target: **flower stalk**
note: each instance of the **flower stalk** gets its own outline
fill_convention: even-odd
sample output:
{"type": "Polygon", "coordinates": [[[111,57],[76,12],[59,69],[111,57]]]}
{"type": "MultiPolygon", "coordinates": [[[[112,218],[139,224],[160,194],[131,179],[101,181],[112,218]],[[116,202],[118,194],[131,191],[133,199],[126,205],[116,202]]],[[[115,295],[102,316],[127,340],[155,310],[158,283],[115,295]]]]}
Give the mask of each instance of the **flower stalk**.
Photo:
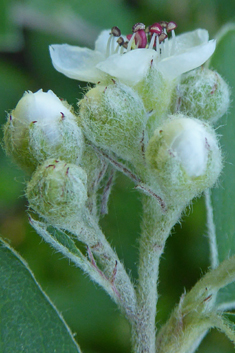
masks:
{"type": "Polygon", "coordinates": [[[155,325],[156,311],[158,298],[157,283],[158,279],[160,258],[164,250],[165,244],[172,228],[179,218],[182,210],[182,207],[173,207],[167,210],[167,212],[163,214],[158,202],[151,197],[145,195],[142,197],[143,203],[143,208],[142,231],[140,240],[139,257],[139,266],[138,271],[139,275],[137,289],[137,319],[132,331],[133,336],[132,339],[135,353],[140,353],[144,352],[149,353],[155,353],[155,336],[156,330],[155,325]]]}

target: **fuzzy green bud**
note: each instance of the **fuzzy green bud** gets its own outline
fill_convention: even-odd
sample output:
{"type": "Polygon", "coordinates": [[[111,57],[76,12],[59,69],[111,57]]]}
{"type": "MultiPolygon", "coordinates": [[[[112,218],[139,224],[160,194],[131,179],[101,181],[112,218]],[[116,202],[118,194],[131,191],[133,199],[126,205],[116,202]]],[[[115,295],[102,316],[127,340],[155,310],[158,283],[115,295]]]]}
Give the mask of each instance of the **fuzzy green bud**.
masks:
{"type": "Polygon", "coordinates": [[[89,91],[80,103],[80,115],[81,121],[86,137],[96,145],[106,150],[114,152],[119,156],[127,160],[131,160],[141,154],[141,143],[143,143],[143,132],[145,128],[147,117],[142,101],[137,94],[129,87],[123,84],[113,83],[107,86],[98,85],[89,91]]]}
{"type": "Polygon", "coordinates": [[[229,87],[220,75],[216,72],[202,67],[183,75],[181,82],[178,87],[176,96],[175,107],[174,109],[181,112],[186,115],[209,121],[214,123],[225,114],[229,106],[230,99],[230,94],[229,87]]]}
{"type": "Polygon", "coordinates": [[[146,154],[147,160],[153,177],[162,189],[166,196],[168,204],[171,203],[184,204],[189,202],[192,198],[201,192],[206,188],[213,186],[219,175],[222,167],[221,154],[214,131],[210,126],[196,119],[188,118],[182,115],[171,116],[161,127],[159,127],[155,132],[149,143],[146,154]]]}
{"type": "Polygon", "coordinates": [[[175,82],[165,79],[159,71],[152,64],[145,78],[139,83],[135,87],[140,96],[143,100],[146,111],[151,113],[147,124],[149,135],[151,137],[154,131],[162,122],[166,115],[170,110],[172,95],[173,91],[175,87],[175,82]]]}
{"type": "Polygon", "coordinates": [[[11,155],[22,168],[30,172],[34,171],[38,165],[48,158],[59,158],[71,163],[78,163],[81,157],[84,143],[83,135],[81,129],[77,126],[76,118],[73,114],[70,107],[67,103],[62,101],[51,91],[45,92],[40,90],[35,93],[30,92],[26,92],[18,103],[16,107],[10,114],[4,130],[4,143],[7,154],[11,155]]]}
{"type": "Polygon", "coordinates": [[[26,193],[29,202],[29,206],[41,216],[54,226],[64,227],[79,220],[79,215],[85,207],[85,203],[87,199],[87,191],[86,187],[87,181],[87,177],[85,171],[80,167],[76,165],[53,159],[49,159],[37,168],[30,181],[27,186],[26,193]]]}

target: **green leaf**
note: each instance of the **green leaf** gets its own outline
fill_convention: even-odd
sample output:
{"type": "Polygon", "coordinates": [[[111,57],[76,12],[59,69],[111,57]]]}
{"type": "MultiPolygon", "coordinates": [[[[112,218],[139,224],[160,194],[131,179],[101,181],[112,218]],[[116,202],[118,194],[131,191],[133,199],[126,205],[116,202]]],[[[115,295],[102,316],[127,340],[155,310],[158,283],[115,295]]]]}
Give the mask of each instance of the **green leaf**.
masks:
{"type": "Polygon", "coordinates": [[[0,352],[35,353],[77,353],[81,352],[64,320],[37,283],[32,273],[22,258],[4,242],[0,240],[0,352]]]}
{"type": "MultiPolygon", "coordinates": [[[[222,147],[224,158],[224,167],[218,186],[212,190],[212,200],[218,247],[219,260],[220,262],[235,254],[235,174],[235,107],[234,103],[235,99],[235,72],[234,68],[235,48],[235,25],[230,25],[223,28],[223,29],[218,37],[216,50],[210,62],[210,67],[218,71],[230,86],[231,90],[231,106],[229,110],[229,114],[223,117],[218,123],[217,133],[221,135],[220,142],[222,147]]],[[[233,284],[226,288],[226,293],[223,289],[220,294],[219,301],[235,301],[235,285],[233,284]]]]}

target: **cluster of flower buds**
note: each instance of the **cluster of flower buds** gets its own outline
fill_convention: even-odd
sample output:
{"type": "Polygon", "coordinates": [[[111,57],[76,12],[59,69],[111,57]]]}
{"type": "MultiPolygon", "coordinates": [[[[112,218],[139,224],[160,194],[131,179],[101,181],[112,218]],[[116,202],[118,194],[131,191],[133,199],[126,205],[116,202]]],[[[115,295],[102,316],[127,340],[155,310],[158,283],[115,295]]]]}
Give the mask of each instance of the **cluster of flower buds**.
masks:
{"type": "MultiPolygon", "coordinates": [[[[217,178],[221,169],[221,155],[216,136],[212,128],[207,124],[215,121],[225,113],[229,104],[229,89],[223,79],[216,73],[208,69],[202,69],[201,65],[212,55],[215,49],[215,40],[209,40],[208,32],[202,29],[175,36],[176,22],[160,21],[147,27],[142,23],[135,24],[130,35],[122,36],[120,29],[115,26],[111,30],[102,32],[96,42],[94,51],[84,48],[73,47],[66,44],[50,46],[50,51],[54,67],[69,77],[94,83],[94,87],[90,88],[82,100],[78,103],[79,113],[75,114],[69,105],[61,100],[50,91],[46,93],[39,91],[35,93],[27,92],[19,102],[15,110],[10,113],[5,129],[5,149],[23,167],[31,172],[40,166],[33,179],[48,178],[47,171],[55,178],[58,172],[58,180],[44,184],[36,191],[45,199],[40,207],[30,201],[31,205],[39,214],[43,214],[42,209],[47,209],[46,205],[58,203],[62,207],[82,208],[74,200],[69,207],[69,200],[60,194],[55,203],[54,192],[59,192],[61,174],[66,180],[63,189],[68,195],[71,190],[73,200],[80,184],[73,190],[70,185],[74,177],[69,178],[65,171],[60,172],[57,164],[45,161],[49,159],[59,160],[80,167],[68,169],[78,171],[82,167],[87,174],[87,182],[83,183],[82,200],[86,200],[84,190],[88,188],[88,196],[92,202],[83,202],[91,211],[97,190],[97,185],[107,171],[107,159],[117,166],[122,162],[127,162],[131,172],[139,177],[133,179],[149,185],[155,192],[160,189],[167,202],[186,203],[205,188],[213,185],[217,178]],[[106,156],[105,163],[100,156],[106,156]],[[56,166],[47,169],[48,165],[56,166]],[[54,191],[48,191],[51,186],[54,191]],[[90,145],[96,146],[93,150],[90,145]]],[[[31,200],[36,197],[29,186],[28,196],[31,200]]],[[[57,204],[55,212],[63,213],[57,204]]],[[[36,188],[36,181],[32,184],[36,188]]]]}
{"type": "Polygon", "coordinates": [[[84,140],[84,136],[76,115],[66,101],[60,100],[52,91],[44,92],[40,90],[35,93],[30,92],[26,92],[20,100],[14,110],[8,115],[8,119],[4,129],[4,143],[6,152],[11,155],[22,168],[29,173],[33,173],[32,179],[28,184],[26,193],[29,201],[30,207],[51,224],[62,227],[69,223],[75,222],[79,221],[79,216],[86,207],[86,202],[88,197],[89,191],[97,177],[93,173],[99,173],[104,167],[93,150],[87,147],[84,140]],[[84,161],[84,156],[88,156],[87,164],[84,161]],[[87,183],[87,175],[90,179],[87,183]]]}

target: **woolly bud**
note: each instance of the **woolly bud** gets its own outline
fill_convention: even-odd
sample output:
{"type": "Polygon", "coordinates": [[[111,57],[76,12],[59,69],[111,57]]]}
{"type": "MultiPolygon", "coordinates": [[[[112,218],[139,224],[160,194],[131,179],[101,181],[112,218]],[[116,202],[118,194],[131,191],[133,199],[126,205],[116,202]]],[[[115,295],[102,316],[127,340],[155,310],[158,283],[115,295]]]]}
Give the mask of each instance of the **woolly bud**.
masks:
{"type": "Polygon", "coordinates": [[[80,103],[80,115],[81,121],[86,137],[96,145],[106,150],[110,150],[126,160],[132,160],[136,155],[141,153],[141,143],[143,140],[143,132],[146,124],[147,116],[142,101],[136,93],[131,88],[122,84],[114,83],[106,87],[99,85],[89,91],[80,103]]]}
{"type": "Polygon", "coordinates": [[[210,126],[198,120],[179,115],[170,117],[162,126],[155,131],[154,135],[149,142],[146,155],[149,165],[152,170],[155,179],[162,188],[166,195],[168,203],[172,203],[183,204],[188,202],[195,196],[206,188],[212,186],[215,182],[221,170],[221,153],[217,143],[217,140],[214,132],[210,126]]]}
{"type": "Polygon", "coordinates": [[[142,99],[147,112],[151,112],[150,117],[147,124],[149,135],[151,137],[154,131],[162,122],[166,115],[170,110],[171,105],[172,95],[175,85],[172,81],[165,79],[159,71],[155,67],[153,62],[144,80],[139,83],[135,87],[135,88],[142,99]]]}
{"type": "Polygon", "coordinates": [[[76,163],[80,160],[84,143],[81,129],[78,127],[75,116],[71,113],[71,108],[67,103],[62,101],[51,91],[45,92],[40,90],[35,93],[30,92],[26,92],[18,103],[15,109],[11,113],[5,127],[4,143],[7,153],[11,155],[22,168],[32,172],[41,163],[48,158],[61,158],[67,162],[76,163]]]}
{"type": "Polygon", "coordinates": [[[54,226],[67,227],[70,223],[78,222],[80,213],[85,207],[85,203],[87,199],[87,192],[86,188],[87,178],[85,171],[80,167],[76,165],[52,159],[50,159],[45,161],[42,165],[37,168],[30,181],[27,186],[26,195],[29,202],[29,206],[41,216],[54,226]]]}
{"type": "Polygon", "coordinates": [[[229,106],[230,91],[228,86],[221,76],[217,72],[203,68],[199,68],[184,75],[178,88],[178,95],[176,103],[176,109],[187,115],[215,123],[220,117],[222,117],[227,110],[229,106]]]}

